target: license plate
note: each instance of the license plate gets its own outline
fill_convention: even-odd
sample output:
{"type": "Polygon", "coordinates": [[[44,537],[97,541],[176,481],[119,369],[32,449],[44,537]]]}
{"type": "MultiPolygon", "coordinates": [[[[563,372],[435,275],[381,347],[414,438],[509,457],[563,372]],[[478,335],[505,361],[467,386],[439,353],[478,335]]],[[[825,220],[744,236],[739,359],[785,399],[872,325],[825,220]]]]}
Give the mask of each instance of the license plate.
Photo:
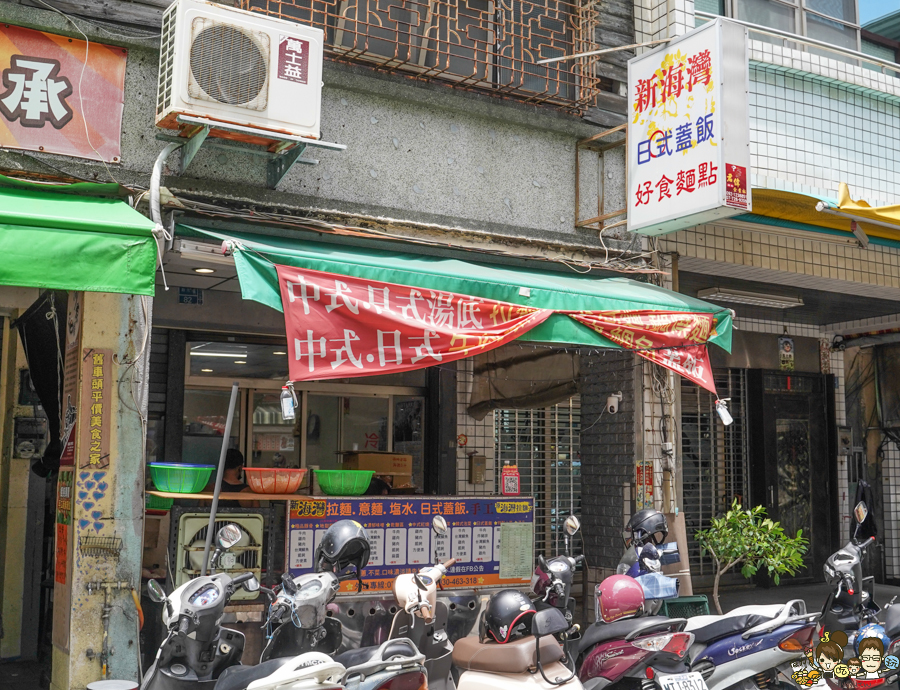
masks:
{"type": "Polygon", "coordinates": [[[695,672],[681,674],[661,676],[658,677],[662,690],[708,690],[705,681],[700,673],[695,672]]]}

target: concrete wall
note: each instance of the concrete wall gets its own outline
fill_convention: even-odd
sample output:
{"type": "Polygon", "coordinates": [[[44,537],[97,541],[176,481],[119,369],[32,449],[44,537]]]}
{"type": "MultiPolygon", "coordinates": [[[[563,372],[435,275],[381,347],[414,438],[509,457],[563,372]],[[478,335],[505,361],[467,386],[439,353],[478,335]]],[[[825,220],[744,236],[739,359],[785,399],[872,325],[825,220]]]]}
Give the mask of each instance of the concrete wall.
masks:
{"type": "MultiPolygon", "coordinates": [[[[439,224],[444,226],[599,247],[596,231],[576,232],[573,228],[575,196],[574,144],[579,139],[599,131],[598,127],[556,110],[454,89],[443,84],[418,82],[356,66],[326,62],[322,111],[323,139],[348,145],[345,152],[316,151],[319,166],[296,166],[276,192],[265,191],[265,164],[261,157],[213,148],[202,148],[183,178],[166,177],[164,183],[176,193],[198,194],[221,201],[246,200],[254,203],[304,207],[439,224]]],[[[110,36],[83,25],[91,40],[128,45],[121,165],[105,167],[73,159],[47,158],[53,165],[90,179],[107,180],[112,177],[126,184],[147,185],[152,164],[164,144],[155,139],[155,102],[157,91],[158,57],[154,43],[110,36]]],[[[79,36],[58,14],[5,2],[0,5],[0,21],[47,29],[66,35],[79,36]]],[[[586,213],[597,204],[598,175],[596,156],[584,155],[581,197],[586,213]]],[[[42,169],[36,162],[15,152],[2,152],[0,166],[42,169]]],[[[179,153],[169,163],[169,173],[175,170],[179,153]]]]}

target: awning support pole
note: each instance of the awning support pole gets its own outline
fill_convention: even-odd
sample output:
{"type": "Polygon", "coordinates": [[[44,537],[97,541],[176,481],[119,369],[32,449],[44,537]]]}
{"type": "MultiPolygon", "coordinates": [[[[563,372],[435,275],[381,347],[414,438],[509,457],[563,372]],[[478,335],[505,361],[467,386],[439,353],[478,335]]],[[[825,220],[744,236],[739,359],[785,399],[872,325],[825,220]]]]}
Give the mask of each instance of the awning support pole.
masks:
{"type": "Polygon", "coordinates": [[[205,576],[208,571],[209,556],[213,535],[219,498],[224,472],[224,467],[232,425],[233,417],[239,390],[239,383],[233,381],[228,411],[226,419],[222,444],[210,514],[203,555],[201,574],[205,576]]]}

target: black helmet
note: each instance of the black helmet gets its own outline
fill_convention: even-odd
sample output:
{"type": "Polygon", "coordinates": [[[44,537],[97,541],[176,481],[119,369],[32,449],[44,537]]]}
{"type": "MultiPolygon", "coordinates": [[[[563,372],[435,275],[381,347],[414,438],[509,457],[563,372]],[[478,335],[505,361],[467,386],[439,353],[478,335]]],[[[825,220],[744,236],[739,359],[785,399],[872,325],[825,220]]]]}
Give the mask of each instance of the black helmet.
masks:
{"type": "Polygon", "coordinates": [[[530,634],[531,622],[536,610],[530,599],[518,590],[512,589],[505,589],[492,595],[482,616],[479,627],[480,642],[495,641],[501,643],[505,643],[523,636],[530,634]]]}
{"type": "Polygon", "coordinates": [[[668,528],[667,521],[663,513],[654,509],[644,509],[634,514],[626,525],[626,545],[629,537],[632,545],[639,546],[649,543],[660,545],[664,543],[668,534],[668,528]]]}
{"type": "Polygon", "coordinates": [[[367,532],[361,524],[352,520],[341,520],[329,527],[315,552],[316,570],[321,571],[328,571],[339,573],[350,565],[356,566],[357,578],[361,577],[361,571],[368,563],[370,552],[370,547],[367,532]]]}

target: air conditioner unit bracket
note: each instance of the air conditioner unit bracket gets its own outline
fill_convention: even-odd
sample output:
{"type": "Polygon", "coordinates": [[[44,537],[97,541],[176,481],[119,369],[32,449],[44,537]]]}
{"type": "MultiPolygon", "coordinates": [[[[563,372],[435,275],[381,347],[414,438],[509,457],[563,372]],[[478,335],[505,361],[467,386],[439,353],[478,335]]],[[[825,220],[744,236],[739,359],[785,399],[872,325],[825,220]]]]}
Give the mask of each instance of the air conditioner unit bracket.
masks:
{"type": "Polygon", "coordinates": [[[227,149],[233,151],[238,150],[267,158],[267,186],[274,190],[296,163],[317,165],[319,160],[300,158],[309,146],[337,150],[346,150],[346,145],[310,139],[294,135],[282,134],[265,130],[215,121],[203,118],[181,115],[176,119],[183,127],[179,136],[157,133],[156,139],[166,141],[185,142],[181,150],[181,165],[179,174],[183,174],[204,143],[207,147],[227,149]],[[246,148],[246,142],[239,148],[227,138],[209,136],[215,130],[222,130],[232,135],[236,134],[259,139],[268,140],[264,147],[246,148]]]}

